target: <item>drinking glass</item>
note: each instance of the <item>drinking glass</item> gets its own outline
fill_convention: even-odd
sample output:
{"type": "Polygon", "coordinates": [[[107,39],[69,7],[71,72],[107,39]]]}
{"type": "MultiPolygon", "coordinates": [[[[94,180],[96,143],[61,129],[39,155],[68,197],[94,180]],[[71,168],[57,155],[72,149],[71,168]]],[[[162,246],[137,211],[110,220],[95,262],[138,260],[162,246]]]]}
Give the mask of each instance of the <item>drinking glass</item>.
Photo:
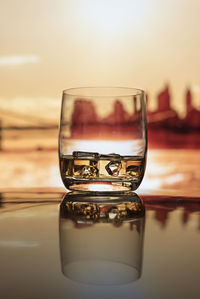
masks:
{"type": "Polygon", "coordinates": [[[143,178],[145,170],[147,146],[147,130],[145,100],[145,94],[143,90],[132,88],[108,87],[86,87],[84,88],[75,88],[62,91],[63,92],[59,136],[59,157],[61,177],[65,187],[71,190],[92,191],[124,191],[137,189],[143,178]]]}

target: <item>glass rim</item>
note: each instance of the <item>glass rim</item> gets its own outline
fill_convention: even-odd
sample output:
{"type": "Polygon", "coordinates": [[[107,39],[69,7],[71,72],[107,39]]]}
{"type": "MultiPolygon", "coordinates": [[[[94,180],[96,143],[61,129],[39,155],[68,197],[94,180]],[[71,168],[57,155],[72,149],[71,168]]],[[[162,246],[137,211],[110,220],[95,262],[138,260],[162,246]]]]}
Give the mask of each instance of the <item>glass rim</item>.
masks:
{"type": "Polygon", "coordinates": [[[100,86],[86,87],[88,86],[85,87],[79,87],[64,89],[63,91],[63,95],[73,96],[86,97],[128,97],[133,96],[144,95],[145,93],[144,89],[128,87],[100,86]],[[103,91],[106,93],[99,94],[99,92],[103,92],[103,91]],[[110,92],[113,91],[112,93],[110,92]]]}

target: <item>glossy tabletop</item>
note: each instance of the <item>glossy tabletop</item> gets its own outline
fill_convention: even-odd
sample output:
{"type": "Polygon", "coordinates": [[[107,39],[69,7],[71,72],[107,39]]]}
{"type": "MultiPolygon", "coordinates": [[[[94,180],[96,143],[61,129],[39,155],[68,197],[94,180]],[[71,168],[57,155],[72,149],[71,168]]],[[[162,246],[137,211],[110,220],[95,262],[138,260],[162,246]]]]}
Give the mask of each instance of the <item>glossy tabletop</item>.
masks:
{"type": "Polygon", "coordinates": [[[137,214],[137,205],[132,205],[130,196],[126,204],[117,202],[115,198],[94,198],[87,203],[86,198],[76,195],[63,201],[65,193],[50,190],[46,192],[36,192],[28,190],[1,193],[0,206],[0,291],[1,297],[6,299],[15,298],[27,299],[48,298],[66,298],[70,299],[95,298],[136,298],[143,299],[187,298],[196,299],[200,298],[200,198],[139,195],[145,205],[145,217],[142,210],[137,214]]]}

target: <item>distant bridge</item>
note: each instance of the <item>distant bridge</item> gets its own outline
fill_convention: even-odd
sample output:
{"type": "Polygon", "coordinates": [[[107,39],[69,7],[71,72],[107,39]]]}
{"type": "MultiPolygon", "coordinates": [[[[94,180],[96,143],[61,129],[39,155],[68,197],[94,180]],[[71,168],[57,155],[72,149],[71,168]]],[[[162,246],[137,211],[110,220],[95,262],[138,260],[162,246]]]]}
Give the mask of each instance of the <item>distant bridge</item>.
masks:
{"type": "Polygon", "coordinates": [[[22,120],[35,125],[39,127],[42,126],[47,126],[52,125],[52,121],[51,120],[47,120],[43,118],[36,116],[34,116],[17,112],[7,110],[3,109],[0,109],[0,119],[5,118],[13,117],[17,119],[18,120],[22,120]]]}

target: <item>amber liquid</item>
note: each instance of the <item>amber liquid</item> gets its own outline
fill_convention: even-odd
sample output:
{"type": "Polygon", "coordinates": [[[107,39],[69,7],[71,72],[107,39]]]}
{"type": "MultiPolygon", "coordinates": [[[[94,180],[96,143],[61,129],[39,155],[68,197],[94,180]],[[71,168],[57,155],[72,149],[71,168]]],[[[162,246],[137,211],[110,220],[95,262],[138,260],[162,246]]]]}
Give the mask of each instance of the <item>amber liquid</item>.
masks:
{"type": "MultiPolygon", "coordinates": [[[[73,155],[64,155],[61,157],[60,164],[61,175],[64,183],[67,188],[77,190],[81,190],[83,189],[76,186],[81,184],[96,183],[107,183],[112,185],[116,183],[116,187],[121,185],[123,187],[127,190],[135,190],[138,186],[143,178],[145,166],[145,161],[144,157],[140,156],[122,156],[115,154],[105,155],[101,155],[97,153],[75,152],[74,151],[73,155]]],[[[96,187],[97,192],[99,187],[96,187]]]]}

